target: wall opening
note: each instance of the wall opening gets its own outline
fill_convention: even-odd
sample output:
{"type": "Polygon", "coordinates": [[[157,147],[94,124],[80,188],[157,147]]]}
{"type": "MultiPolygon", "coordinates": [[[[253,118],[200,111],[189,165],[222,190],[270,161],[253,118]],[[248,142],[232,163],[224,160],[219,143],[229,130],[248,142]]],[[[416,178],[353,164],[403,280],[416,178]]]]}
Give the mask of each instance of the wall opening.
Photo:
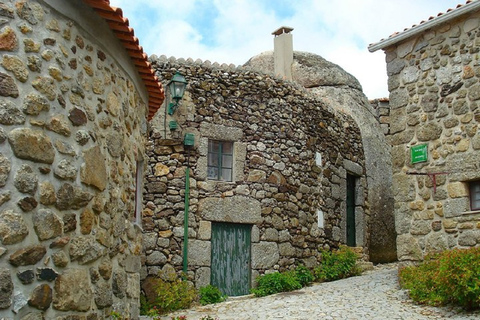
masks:
{"type": "Polygon", "coordinates": [[[470,206],[472,211],[480,210],[480,181],[472,181],[469,183],[470,197],[470,206]]]}
{"type": "Polygon", "coordinates": [[[356,238],[356,219],[355,215],[356,195],[356,180],[357,180],[356,176],[347,173],[347,181],[346,204],[346,208],[347,212],[346,217],[347,217],[346,222],[346,242],[347,246],[355,247],[357,245],[356,238]]]}

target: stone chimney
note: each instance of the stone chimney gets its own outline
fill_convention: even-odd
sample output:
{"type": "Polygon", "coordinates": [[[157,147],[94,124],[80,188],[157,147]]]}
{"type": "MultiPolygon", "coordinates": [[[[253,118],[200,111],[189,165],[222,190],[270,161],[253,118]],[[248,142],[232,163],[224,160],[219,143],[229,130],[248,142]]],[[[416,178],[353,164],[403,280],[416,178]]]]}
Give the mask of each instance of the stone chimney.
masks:
{"type": "Polygon", "coordinates": [[[291,32],[293,28],[283,26],[278,29],[272,33],[274,36],[274,69],[275,75],[287,80],[292,80],[292,74],[293,52],[293,40],[291,32]]]}

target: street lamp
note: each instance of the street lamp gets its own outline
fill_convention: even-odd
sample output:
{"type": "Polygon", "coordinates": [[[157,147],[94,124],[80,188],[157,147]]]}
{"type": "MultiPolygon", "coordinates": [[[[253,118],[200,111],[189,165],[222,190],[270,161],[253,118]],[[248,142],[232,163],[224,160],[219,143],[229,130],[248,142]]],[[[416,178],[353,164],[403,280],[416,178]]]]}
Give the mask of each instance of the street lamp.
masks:
{"type": "Polygon", "coordinates": [[[169,87],[171,98],[175,101],[170,103],[168,109],[168,113],[169,115],[173,115],[178,106],[179,101],[181,100],[184,94],[187,82],[185,78],[182,74],[177,71],[171,80],[167,85],[169,87]]]}

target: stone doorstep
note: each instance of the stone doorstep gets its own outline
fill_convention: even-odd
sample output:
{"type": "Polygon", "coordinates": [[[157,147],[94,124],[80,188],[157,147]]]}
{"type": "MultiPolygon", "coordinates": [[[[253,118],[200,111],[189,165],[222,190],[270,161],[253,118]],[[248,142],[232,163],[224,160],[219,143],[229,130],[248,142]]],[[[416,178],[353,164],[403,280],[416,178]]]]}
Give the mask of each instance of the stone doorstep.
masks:
{"type": "Polygon", "coordinates": [[[348,247],[356,254],[358,262],[363,261],[368,262],[368,257],[364,252],[364,247],[348,247]]]}
{"type": "Polygon", "coordinates": [[[363,252],[364,248],[362,247],[350,247],[355,253],[357,256],[357,260],[356,265],[360,270],[362,273],[366,271],[373,270],[373,263],[369,261],[368,260],[368,256],[363,252]]]}
{"type": "Polygon", "coordinates": [[[366,271],[369,271],[374,269],[373,263],[368,261],[364,261],[358,260],[356,263],[356,265],[360,270],[362,273],[366,271]]]}

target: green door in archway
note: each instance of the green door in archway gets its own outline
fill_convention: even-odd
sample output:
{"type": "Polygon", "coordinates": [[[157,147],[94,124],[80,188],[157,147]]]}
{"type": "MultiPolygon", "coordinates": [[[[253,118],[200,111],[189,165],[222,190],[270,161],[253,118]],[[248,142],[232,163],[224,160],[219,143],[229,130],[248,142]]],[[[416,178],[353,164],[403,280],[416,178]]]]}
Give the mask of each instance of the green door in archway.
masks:
{"type": "Polygon", "coordinates": [[[250,246],[251,242],[251,225],[224,223],[214,223],[212,225],[212,241],[211,246],[212,250],[211,259],[211,284],[219,288],[225,294],[229,296],[237,296],[249,294],[250,286],[250,280],[251,250],[250,246]]]}

